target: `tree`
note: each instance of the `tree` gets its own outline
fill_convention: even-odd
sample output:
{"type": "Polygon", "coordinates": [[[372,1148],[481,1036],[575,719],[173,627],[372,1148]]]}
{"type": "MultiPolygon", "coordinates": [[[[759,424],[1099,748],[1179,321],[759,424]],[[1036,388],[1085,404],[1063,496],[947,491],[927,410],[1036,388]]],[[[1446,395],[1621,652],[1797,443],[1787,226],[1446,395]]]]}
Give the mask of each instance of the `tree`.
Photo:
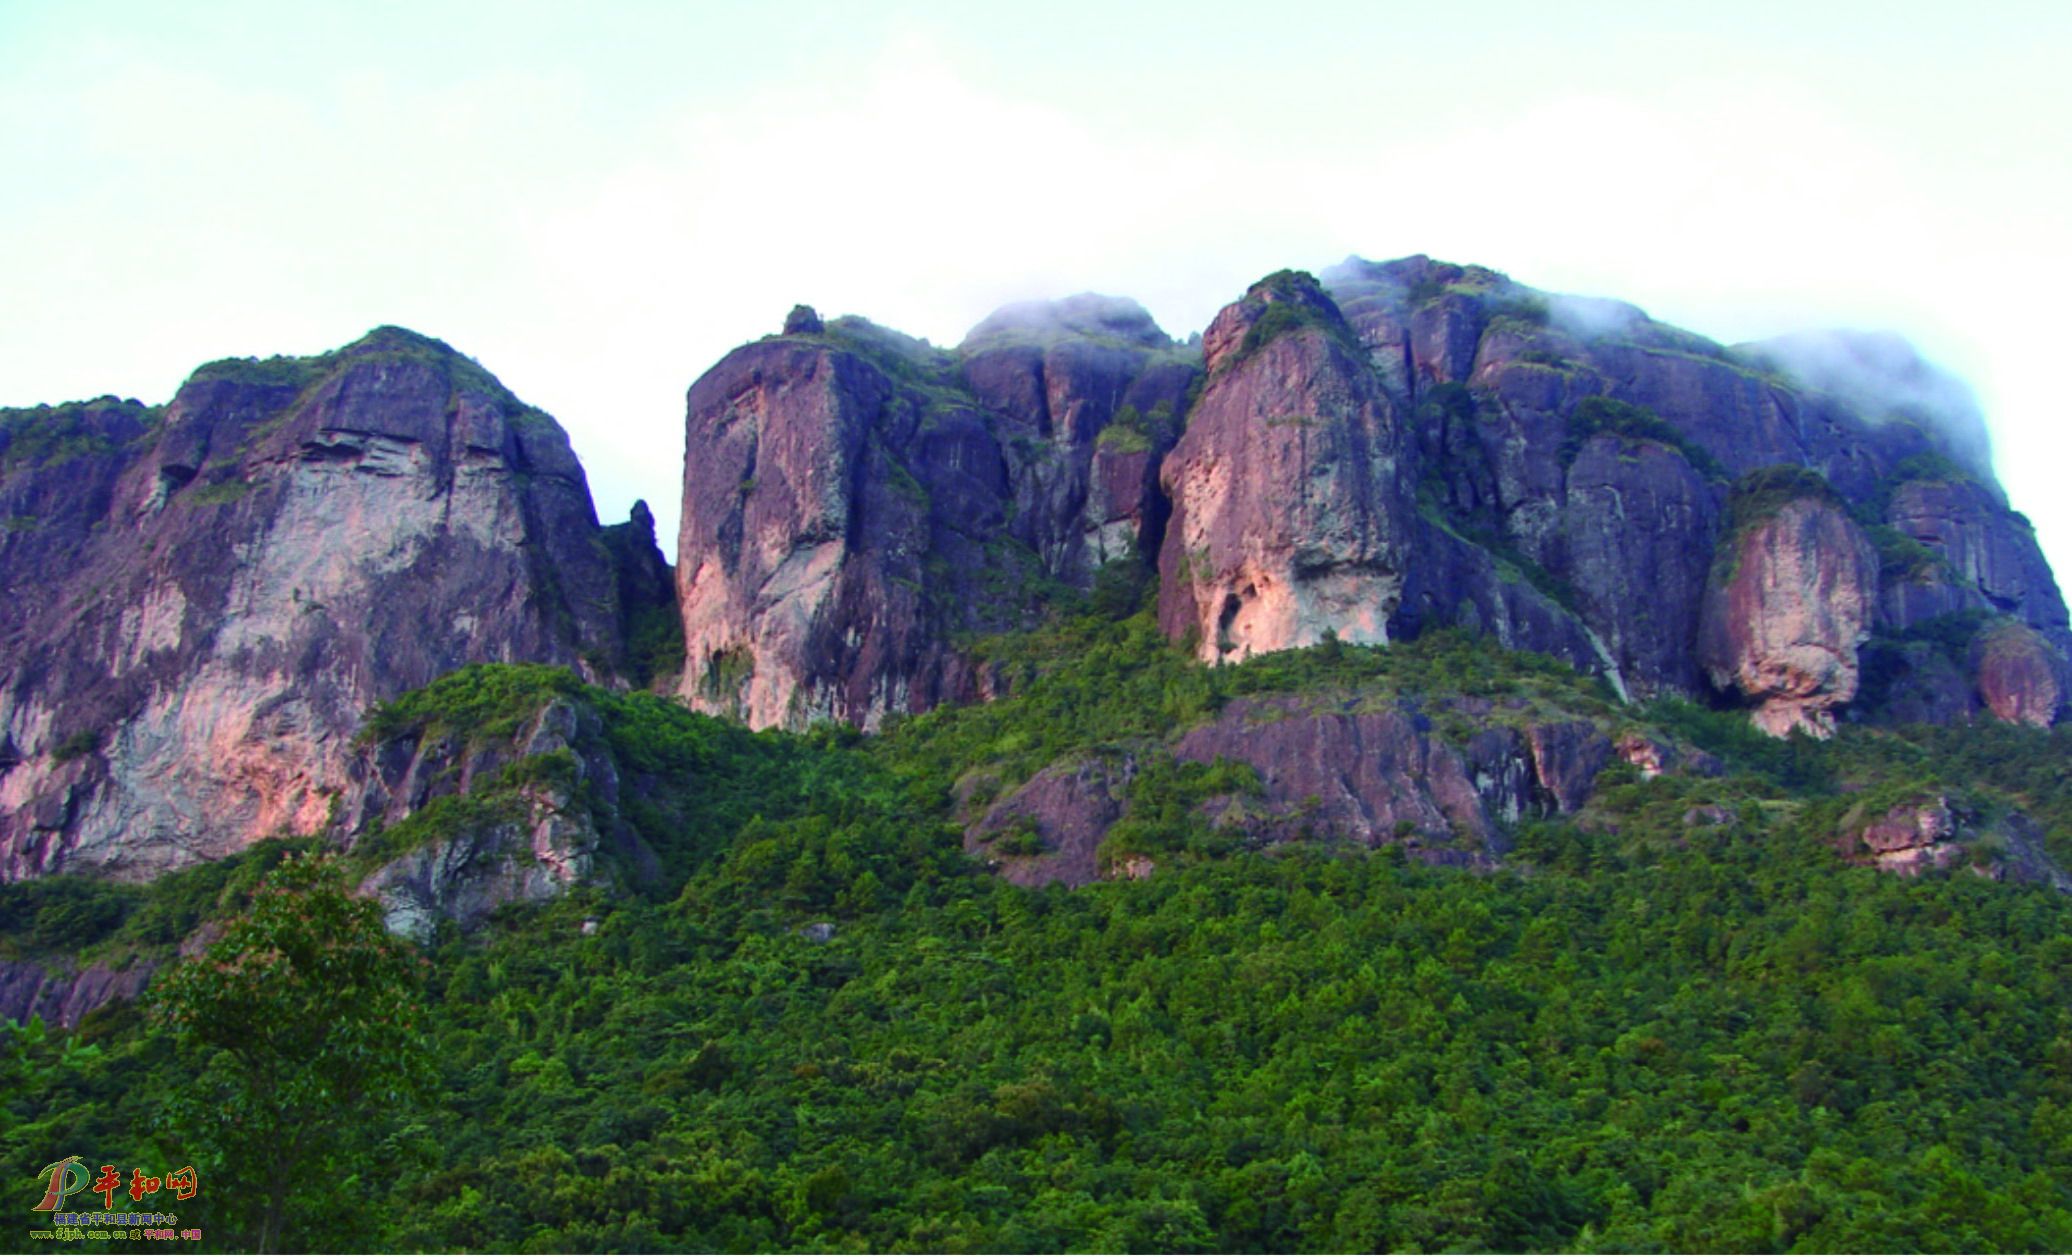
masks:
{"type": "MultiPolygon", "coordinates": [[[[387,934],[377,905],[349,893],[334,859],[290,857],[260,884],[248,909],[204,955],[178,967],[160,985],[154,1001],[155,1024],[194,1071],[171,1105],[173,1123],[214,1171],[214,1200],[264,1202],[256,1223],[241,1237],[258,1251],[273,1251],[286,1243],[289,1225],[349,1220],[360,1173],[376,1169],[373,1153],[396,1116],[424,1091],[430,1058],[415,1027],[421,962],[409,947],[387,934]]],[[[367,1187],[384,1192],[390,1184],[379,1177],[367,1187]]],[[[339,1236],[327,1233],[324,1246],[335,1247],[339,1236]]]]}

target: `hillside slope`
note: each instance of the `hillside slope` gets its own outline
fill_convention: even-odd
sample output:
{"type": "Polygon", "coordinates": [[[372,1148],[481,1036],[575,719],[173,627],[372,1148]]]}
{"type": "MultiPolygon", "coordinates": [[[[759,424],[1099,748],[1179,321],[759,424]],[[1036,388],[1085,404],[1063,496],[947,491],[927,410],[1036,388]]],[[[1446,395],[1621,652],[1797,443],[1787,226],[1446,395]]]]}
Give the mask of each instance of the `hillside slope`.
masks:
{"type": "MultiPolygon", "coordinates": [[[[2065,731],[1842,728],[1831,742],[1768,739],[1739,716],[1668,699],[1631,710],[1562,665],[1447,633],[1382,648],[1326,645],[1213,668],[1173,648],[1145,612],[1120,621],[1090,616],[979,646],[1012,691],[997,701],[893,722],[883,734],[757,732],[543,668],[473,668],[384,709],[367,748],[440,746],[474,767],[471,787],[368,834],[345,855],[357,878],[549,808],[572,825],[674,841],[546,902],[496,909],[470,933],[432,923],[418,1025],[437,1065],[433,1088],[374,1132],[404,1171],[357,1187],[347,1210],[322,1182],[298,1188],[290,1234],[377,1248],[699,1249],[1648,1250],[2063,1249],[2072,1238],[2064,1053],[2072,1038],[2072,899],[2042,884],[2072,849],[2065,731]],[[1338,793],[1289,798],[1307,784],[1192,749],[1242,728],[1241,754],[1319,719],[1402,739],[1338,793]],[[984,824],[1036,784],[1101,764],[1115,817],[1085,856],[1116,879],[1066,890],[1078,855],[1038,810],[1026,826],[984,824]],[[1518,760],[1467,775],[1468,795],[1436,790],[1444,754],[1509,728],[1518,760]],[[555,711],[571,738],[542,764],[515,757],[555,711]],[[1596,771],[1544,732],[1609,743],[1596,771]],[[1481,815],[1497,840],[1431,822],[1481,815]]],[[[166,1131],[204,1165],[213,1108],[181,1104],[201,1084],[132,1005],[95,1011],[71,1038],[12,1040],[0,1052],[0,1155],[30,1161],[52,1146],[136,1147],[116,1098],[198,1116],[166,1131]]],[[[0,887],[7,964],[137,973],[242,906],[280,851],[272,844],[138,888],[62,876],[0,887]]],[[[1307,745],[1361,760],[1380,743],[1310,738],[1307,745]]],[[[237,1210],[209,1222],[235,1244],[237,1210]]]]}

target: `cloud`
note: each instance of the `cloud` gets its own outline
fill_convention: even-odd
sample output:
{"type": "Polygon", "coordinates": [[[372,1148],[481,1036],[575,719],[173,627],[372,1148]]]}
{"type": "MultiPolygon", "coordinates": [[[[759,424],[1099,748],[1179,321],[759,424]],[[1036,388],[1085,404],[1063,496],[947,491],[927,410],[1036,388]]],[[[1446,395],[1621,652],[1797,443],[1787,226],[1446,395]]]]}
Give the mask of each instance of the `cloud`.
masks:
{"type": "MultiPolygon", "coordinates": [[[[1506,67],[1498,83],[1421,55],[1389,53],[1362,77],[1342,57],[1326,82],[1214,72],[1195,43],[1174,71],[1110,58],[1131,80],[1073,81],[1064,56],[1008,73],[940,30],[776,44],[756,29],[712,31],[748,69],[719,75],[708,55],[676,82],[659,73],[675,56],[642,56],[632,87],[604,80],[578,56],[512,55],[461,21],[442,44],[401,59],[372,39],[335,65],[316,55],[287,68],[167,55],[147,39],[0,63],[0,112],[32,121],[0,137],[0,163],[20,173],[0,214],[0,262],[14,298],[0,313],[0,404],[118,391],[162,400],[187,368],[221,354],[319,351],[393,321],[448,339],[568,425],[607,516],[647,497],[668,542],[676,514],[683,389],[732,346],[774,329],[797,300],[951,343],[998,305],[1091,290],[1139,299],[1169,333],[1184,337],[1269,270],[1416,253],[1497,267],[1538,288],[1631,300],[1663,319],[1729,342],[1824,326],[1894,327],[1978,386],[2013,496],[2046,537],[2072,539],[2072,501],[2056,491],[2059,332],[2050,296],[2072,285],[2072,263],[2058,239],[2072,185],[2041,121],[2026,130],[1914,109],[1909,130],[1812,78],[1697,64],[1676,74],[1579,74],[1623,62],[1492,42],[1479,63],[1506,67]]],[[[655,38],[687,40],[718,20],[703,14],[655,38]]],[[[1616,317],[1618,306],[1576,303],[1570,318],[1616,317]]],[[[553,40],[580,40],[588,19],[552,29],[553,40]]]]}
{"type": "Polygon", "coordinates": [[[1939,434],[1947,443],[1952,457],[1987,480],[1992,481],[1991,441],[1975,394],[1968,384],[1924,359],[1911,343],[1896,334],[1829,330],[1790,334],[1744,345],[1736,349],[1777,365],[1813,388],[1837,396],[1873,423],[1904,421],[1918,423],[1939,434]]]}

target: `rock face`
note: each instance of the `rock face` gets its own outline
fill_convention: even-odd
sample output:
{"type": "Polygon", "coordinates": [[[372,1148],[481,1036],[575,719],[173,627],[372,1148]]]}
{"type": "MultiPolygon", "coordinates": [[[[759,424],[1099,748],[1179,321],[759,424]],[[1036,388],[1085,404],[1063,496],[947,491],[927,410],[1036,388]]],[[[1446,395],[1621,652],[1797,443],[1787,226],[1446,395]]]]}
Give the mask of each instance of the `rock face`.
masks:
{"type": "Polygon", "coordinates": [[[1006,880],[1027,887],[1060,882],[1069,886],[1084,885],[1100,878],[1099,844],[1123,813],[1121,794],[1135,766],[1127,758],[1081,760],[1048,767],[994,806],[967,831],[967,850],[992,856],[1006,880]]]}
{"type": "Polygon", "coordinates": [[[1699,652],[1716,686],[1733,686],[1756,705],[1755,724],[1777,737],[1798,728],[1821,738],[1833,734],[1833,708],[1855,696],[1858,682],[1857,649],[1868,637],[1875,605],[1878,569],[1877,553],[1856,526],[1834,504],[1807,498],[1794,498],[1729,542],[1728,573],[1706,592],[1699,652]]]}
{"type": "Polygon", "coordinates": [[[1963,853],[1957,839],[1957,821],[1946,799],[1940,796],[1931,796],[1895,806],[1844,835],[1844,848],[1865,850],[1864,860],[1883,871],[1909,876],[1951,867],[1963,853]]]}
{"type": "Polygon", "coordinates": [[[681,693],[764,726],[833,718],[861,724],[988,691],[950,644],[958,634],[1026,623],[1046,591],[1093,589],[1105,568],[1156,551],[1160,626],[1210,663],[1337,639],[1375,644],[1455,625],[1601,673],[1620,695],[1744,696],[1769,730],[1829,728],[1838,708],[1854,719],[1955,712],[1979,701],[1963,648],[1924,652],[1911,645],[1961,614],[2011,617],[2061,656],[2072,651],[2072,624],[2031,532],[1991,482],[1982,422],[1968,392],[1892,338],[1836,335],[1725,348],[1616,302],[1542,294],[1489,270],[1414,258],[1268,276],[1217,315],[1202,337],[1199,364],[1130,303],[1091,297],[1003,310],[946,353],[857,321],[795,311],[783,335],[737,351],[692,388],[679,568],[688,656],[681,693]],[[1805,475],[1834,508],[1800,571],[1773,545],[1734,593],[1712,579],[1736,501],[1782,472],[1805,475]],[[1902,674],[1863,712],[1849,710],[1858,646],[1870,643],[1902,674]],[[1816,609],[1825,580],[1841,603],[1816,609]]]}
{"type": "Polygon", "coordinates": [[[2066,606],[2029,527],[2000,502],[1996,489],[1929,464],[1893,488],[1886,514],[1887,523],[1928,550],[1937,562],[1894,584],[1888,603],[1888,618],[1903,625],[1952,611],[1983,610],[2015,616],[2062,639],[2067,621],[2066,606]]]}
{"type": "Polygon", "coordinates": [[[28,1022],[31,1017],[40,1017],[49,1025],[75,1030],[86,1015],[112,1002],[134,1000],[143,990],[155,969],[151,964],[137,963],[117,972],[99,963],[76,970],[64,962],[49,962],[54,968],[33,960],[0,961],[0,1021],[28,1022]]]}
{"type": "MultiPolygon", "coordinates": [[[[1654,322],[1628,304],[1537,293],[1491,271],[1412,258],[1381,264],[1350,260],[1323,277],[1395,399],[1407,400],[1418,423],[1420,501],[1438,505],[1451,530],[1538,568],[1593,634],[1603,669],[1635,693],[1704,693],[1708,680],[1696,646],[1711,562],[1736,482],[1770,468],[1798,468],[1818,474],[1855,516],[1882,521],[1873,632],[1899,636],[1938,616],[1971,610],[2008,614],[2032,626],[2063,652],[2067,643],[2063,605],[2029,530],[1991,483],[1983,425],[1969,393],[1893,338],[1836,334],[1729,348],[1654,322]]],[[[1559,654],[1559,630],[1543,618],[1524,626],[1524,644],[1559,654]]],[[[1440,598],[1434,619],[1474,622],[1440,598]]]]}
{"type": "MultiPolygon", "coordinates": [[[[1828,732],[1837,719],[2054,721],[2066,701],[2072,620],[2030,529],[1993,482],[1976,403],[1900,343],[1849,336],[1724,348],[1615,302],[1542,294],[1487,269],[1414,258],[1268,276],[1219,313],[1198,342],[1175,343],[1134,302],[1090,295],[1000,310],[951,350],[797,306],[776,335],[731,353],[689,389],[677,568],[662,561],[649,511],[602,529],[563,432],[444,344],[391,328],[321,358],[204,366],[165,408],[112,399],[0,415],[0,879],[76,870],[139,878],[341,817],[400,828],[442,797],[410,783],[433,765],[472,780],[467,747],[415,748],[423,763],[364,765],[350,741],[367,708],[475,660],[564,663],[592,680],[656,687],[762,728],[834,720],[861,725],[995,693],[1001,680],[966,656],[968,636],[1031,626],[1064,607],[1127,611],[1157,580],[1159,625],[1211,664],[1323,642],[1387,643],[1454,626],[1600,674],[1620,698],[1669,694],[1744,702],[1764,730],[1828,732]]],[[[1504,823],[1535,808],[1573,809],[1613,750],[1596,731],[1514,719],[1447,742],[1405,711],[1258,711],[1257,753],[1221,723],[1159,753],[1226,755],[1261,771],[1260,825],[1298,828],[1309,795],[1346,834],[1416,835],[1430,858],[1484,858],[1504,823]]],[[[405,925],[564,885],[588,861],[639,857],[610,827],[570,830],[569,808],[547,791],[492,826],[414,848],[376,885],[405,925]]],[[[1023,824],[1028,866],[1082,877],[1131,782],[1128,757],[1058,768],[1006,802],[990,833],[1023,824]]],[[[1676,757],[1638,744],[1615,751],[1648,772],[1676,757]]],[[[563,747],[591,775],[580,735],[563,747]]]]}
{"type": "Polygon", "coordinates": [[[1160,476],[1174,510],[1161,553],[1160,624],[1170,636],[1193,638],[1198,658],[1216,663],[1320,642],[1328,631],[1347,643],[1385,643],[1390,618],[1401,599],[1415,510],[1402,465],[1407,442],[1392,406],[1364,361],[1337,307],[1309,277],[1283,275],[1266,280],[1219,315],[1204,338],[1210,378],[1160,476]]]}
{"type": "MultiPolygon", "coordinates": [[[[1572,813],[1591,798],[1597,774],[1613,758],[1613,743],[1590,721],[1507,724],[1488,703],[1455,714],[1488,722],[1462,744],[1435,732],[1433,717],[1405,704],[1376,709],[1358,694],[1296,698],[1246,699],[1229,704],[1214,721],[1183,733],[1167,748],[1142,747],[1104,758],[1074,759],[1049,767],[994,804],[967,829],[966,846],[1020,885],[1081,884],[1127,871],[1101,866],[1100,847],[1109,830],[1127,815],[1127,790],[1142,758],[1165,753],[1182,763],[1232,762],[1252,767],[1260,783],[1255,793],[1214,797],[1203,806],[1203,824],[1229,829],[1254,846],[1320,838],[1401,849],[1425,863],[1488,867],[1508,849],[1510,828],[1525,817],[1572,813]]],[[[1659,764],[1677,759],[1672,748],[1650,745],[1659,764]]]]}
{"type": "Polygon", "coordinates": [[[2003,622],[1981,634],[1978,643],[1977,690],[1988,710],[2001,721],[2046,728],[2053,724],[2064,703],[2066,666],[2064,656],[2038,631],[2014,622],[2003,622]]]}
{"type": "Polygon", "coordinates": [[[1196,376],[1192,352],[1172,344],[1135,304],[1090,296],[1046,306],[1011,308],[986,321],[954,352],[938,351],[853,318],[813,327],[795,317],[787,333],[737,350],[693,384],[688,400],[684,515],[677,551],[686,661],[679,692],[700,709],[739,714],[757,728],[835,718],[872,728],[886,716],[978,694],[972,670],[947,644],[954,634],[1030,623],[1052,590],[1090,588],[1100,570],[1156,548],[1165,517],[1151,478],[1196,376]]]}
{"type": "Polygon", "coordinates": [[[1983,827],[1979,815],[1953,805],[1947,795],[1924,793],[1867,814],[1861,804],[1844,818],[1835,846],[1849,861],[1908,877],[1960,868],[1991,880],[2043,884],[2064,893],[2072,893],[2072,878],[2044,851],[2041,826],[2018,812],[2006,815],[1983,827]]]}
{"type": "Polygon", "coordinates": [[[611,856],[638,865],[652,864],[652,856],[619,818],[620,774],[603,741],[599,717],[586,706],[557,700],[525,720],[510,738],[476,739],[456,730],[420,732],[361,750],[338,808],[338,831],[347,844],[380,840],[389,830],[408,835],[413,817],[424,840],[368,877],[360,889],[380,901],[390,930],[423,940],[442,918],[470,928],[504,903],[545,900],[598,873],[600,861],[611,856]],[[448,817],[429,810],[443,801],[448,817]]]}
{"type": "Polygon", "coordinates": [[[319,829],[345,779],[351,735],[369,706],[473,660],[565,662],[601,679],[623,667],[625,626],[614,566],[601,540],[583,475],[560,428],[439,341],[384,328],[347,348],[315,359],[221,362],[198,370],[163,411],[113,402],[1,415],[0,516],[14,521],[0,537],[0,747],[0,877],[17,878],[66,869],[137,878],[228,853],[268,834],[319,829]]]}
{"type": "Polygon", "coordinates": [[[1737,355],[1788,375],[1809,390],[1836,398],[1872,422],[1906,422],[1930,428],[1939,435],[1949,456],[1977,479],[1992,479],[1990,442],[1985,419],[1969,386],[1923,359],[1905,340],[1891,333],[1828,331],[1783,336],[1736,347],[1737,355]]]}
{"type": "Polygon", "coordinates": [[[601,535],[614,575],[625,650],[624,674],[636,684],[674,690],[682,665],[682,626],[676,603],[674,574],[657,543],[653,513],[644,499],[635,501],[627,522],[603,528],[601,535]]]}

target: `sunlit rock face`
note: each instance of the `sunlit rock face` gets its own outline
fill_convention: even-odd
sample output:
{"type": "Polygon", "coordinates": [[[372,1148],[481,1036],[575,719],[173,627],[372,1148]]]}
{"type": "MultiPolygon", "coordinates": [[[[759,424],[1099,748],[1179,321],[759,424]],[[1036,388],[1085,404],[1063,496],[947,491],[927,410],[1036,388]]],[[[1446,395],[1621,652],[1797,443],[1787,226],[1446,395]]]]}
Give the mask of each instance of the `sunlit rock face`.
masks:
{"type": "Polygon", "coordinates": [[[1620,697],[1739,695],[1770,731],[1830,729],[1834,719],[1962,718],[1986,702],[1963,646],[1927,648],[1951,616],[2007,617],[2032,627],[2060,655],[2072,646],[2065,608],[2031,533],[1991,482],[1974,406],[1902,345],[1837,336],[1817,342],[1835,361],[1809,359],[1803,345],[1722,346],[1652,320],[1631,305],[1536,292],[1493,271],[1414,258],[1270,275],[1216,315],[1194,359],[1130,303],[1094,297],[1005,309],[947,352],[855,320],[792,319],[786,335],[738,350],[692,389],[678,572],[691,655],[680,692],[697,705],[773,726],[833,718],[873,727],[888,715],[993,692],[953,644],[964,635],[1034,622],[1049,591],[1091,589],[1104,569],[1156,549],[1161,628],[1207,663],[1338,640],[1378,644],[1453,625],[1602,674],[1620,697]],[[1739,486],[1782,470],[1810,474],[1854,541],[1824,558],[1838,603],[1819,609],[1817,588],[1785,609],[1790,576],[1781,553],[1753,564],[1775,587],[1711,588],[1739,486]],[[1899,676],[1881,678],[1876,710],[1855,710],[1856,649],[1872,634],[1899,676]]]}
{"type": "MultiPolygon", "coordinates": [[[[353,733],[368,707],[471,661],[532,660],[564,663],[606,680],[622,662],[622,611],[582,471],[555,421],[517,401],[483,370],[436,340],[388,328],[322,358],[221,362],[199,370],[162,412],[108,407],[85,415],[77,454],[9,460],[0,482],[0,513],[36,522],[0,537],[0,634],[7,666],[0,688],[0,875],[13,878],[65,869],[139,878],[234,851],[264,836],[321,828],[342,781],[353,733]]],[[[13,412],[15,439],[50,416],[13,412]]]]}
{"type": "Polygon", "coordinates": [[[1210,378],[1160,476],[1173,509],[1160,558],[1162,628],[1173,637],[1191,639],[1198,658],[1217,663],[1320,642],[1328,633],[1350,643],[1383,643],[1402,593],[1416,511],[1405,481],[1406,432],[1338,310],[1308,276],[1268,279],[1219,315],[1204,338],[1210,378]]]}
{"type": "Polygon", "coordinates": [[[1831,503],[1798,498],[1729,542],[1728,573],[1707,590],[1699,640],[1700,656],[1715,685],[1734,688],[1756,705],[1752,719],[1764,731],[1780,737],[1796,729],[1824,738],[1833,732],[1833,709],[1854,697],[1858,682],[1857,650],[1869,636],[1877,589],[1878,557],[1861,530],[1831,503]]]}
{"type": "Polygon", "coordinates": [[[1981,633],[1977,646],[1976,688],[1987,709],[2000,721],[2046,728],[2053,724],[2064,705],[2067,668],[2065,657],[2041,632],[2015,622],[2004,622],[1981,633]]]}
{"type": "Polygon", "coordinates": [[[762,727],[839,720],[868,728],[949,701],[984,700],[1012,682],[969,658],[971,640],[1098,604],[1124,611],[1158,578],[1160,626],[1204,661],[1222,664],[1331,639],[1376,645],[1457,627],[1600,674],[1617,698],[1675,695],[1746,703],[1763,729],[1827,731],[1836,719],[2054,722],[2065,703],[2072,623],[2031,530],[1992,480],[1975,405],[1902,345],[1875,337],[1725,348],[1616,302],[1539,293],[1494,271],[1418,257],[1269,276],[1223,310],[1197,341],[1173,342],[1135,302],[1092,296],[1005,308],[946,350],[855,320],[794,309],[780,334],[731,353],[690,388],[675,572],[653,545],[651,515],[600,530],[579,468],[559,428],[446,345],[391,328],[321,358],[210,364],[163,409],[112,399],[0,416],[0,878],[75,869],[136,878],[324,825],[350,776],[350,740],[367,707],[470,661],[565,663],[593,680],[645,683],[653,663],[629,650],[631,624],[681,623],[686,649],[679,696],[762,727]],[[1744,486],[1783,470],[1819,487],[1751,529],[1734,522],[1744,486]]]}

